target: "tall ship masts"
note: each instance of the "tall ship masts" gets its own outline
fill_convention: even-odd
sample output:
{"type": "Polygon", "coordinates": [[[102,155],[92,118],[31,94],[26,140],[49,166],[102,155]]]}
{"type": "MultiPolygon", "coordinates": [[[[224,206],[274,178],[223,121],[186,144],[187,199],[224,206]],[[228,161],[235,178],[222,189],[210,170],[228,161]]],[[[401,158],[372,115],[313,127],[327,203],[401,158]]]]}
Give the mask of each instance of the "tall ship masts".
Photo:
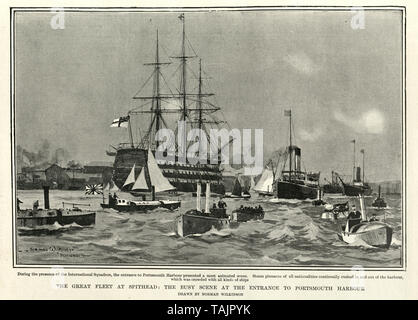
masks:
{"type": "MultiPolygon", "coordinates": [[[[199,70],[197,92],[190,91],[194,73],[190,68],[189,61],[198,57],[187,38],[184,13],[178,17],[182,22],[181,54],[177,56],[169,56],[170,59],[180,60],[180,64],[176,71],[180,70],[179,88],[169,85],[169,81],[162,71],[171,64],[171,61],[162,63],[160,55],[160,42],[158,30],[156,36],[155,59],[153,63],[145,63],[144,65],[154,67],[151,75],[134,97],[134,101],[143,101],[141,105],[136,107],[128,112],[128,127],[130,144],[120,144],[116,151],[114,166],[114,181],[119,188],[123,187],[124,182],[134,164],[137,175],[146,162],[148,148],[154,153],[159,146],[159,142],[155,138],[158,131],[163,128],[173,129],[177,137],[178,129],[177,120],[182,120],[186,128],[198,128],[203,130],[208,138],[208,126],[224,123],[218,120],[214,114],[221,109],[208,99],[214,94],[203,92],[203,79],[202,62],[199,58],[199,70]],[[139,133],[139,143],[135,143],[133,134],[135,125],[134,116],[143,121],[148,120],[147,115],[150,116],[149,121],[144,125],[138,127],[139,133]],[[143,94],[142,90],[152,78],[152,94],[143,94]],[[187,43],[192,48],[193,55],[188,54],[186,47],[187,43]],[[175,123],[170,123],[169,118],[174,116],[179,115],[175,123]],[[141,134],[141,128],[147,127],[145,133],[141,134]],[[150,105],[149,109],[145,108],[150,105]]],[[[159,165],[163,173],[179,191],[195,192],[197,181],[210,183],[212,192],[221,194],[225,192],[220,171],[220,163],[211,164],[207,155],[207,164],[191,164],[186,161],[187,137],[184,133],[184,141],[170,141],[175,152],[174,161],[163,163],[157,159],[159,165]]]]}

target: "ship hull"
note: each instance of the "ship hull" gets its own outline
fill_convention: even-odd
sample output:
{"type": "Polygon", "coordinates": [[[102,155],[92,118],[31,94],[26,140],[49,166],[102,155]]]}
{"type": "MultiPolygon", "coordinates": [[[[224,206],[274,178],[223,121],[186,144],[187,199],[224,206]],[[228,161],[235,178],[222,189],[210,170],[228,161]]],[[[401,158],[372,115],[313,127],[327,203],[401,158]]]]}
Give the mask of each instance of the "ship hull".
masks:
{"type": "Polygon", "coordinates": [[[323,188],[324,193],[335,194],[343,193],[343,188],[340,186],[339,185],[327,184],[328,185],[324,185],[323,188]]]}
{"type": "Polygon", "coordinates": [[[372,191],[372,189],[368,186],[361,186],[349,185],[345,184],[343,188],[343,191],[346,196],[355,196],[364,195],[366,196],[371,195],[372,191]]]}
{"type": "Polygon", "coordinates": [[[261,209],[257,209],[251,208],[247,209],[243,208],[245,209],[239,209],[234,211],[233,213],[234,221],[241,222],[246,222],[252,220],[260,220],[264,219],[264,211],[261,209]]]}
{"type": "Polygon", "coordinates": [[[230,222],[228,218],[219,218],[207,216],[190,214],[185,213],[181,215],[176,218],[176,232],[179,236],[184,237],[188,235],[195,234],[202,234],[214,228],[220,230],[228,227],[230,222]]]}
{"type": "Polygon", "coordinates": [[[318,188],[309,186],[302,184],[293,183],[284,181],[277,181],[277,188],[276,192],[277,194],[277,198],[288,199],[297,199],[301,200],[310,199],[316,199],[317,197],[318,188]]]}
{"type": "Polygon", "coordinates": [[[133,201],[129,201],[122,199],[118,199],[116,203],[110,206],[111,208],[116,210],[120,212],[138,212],[138,213],[151,211],[158,208],[164,208],[172,211],[182,206],[180,201],[167,200],[133,201]]]}
{"type": "MultiPolygon", "coordinates": [[[[177,159],[174,163],[157,163],[163,174],[176,189],[181,192],[196,192],[196,186],[198,182],[209,182],[210,184],[211,192],[222,195],[225,193],[225,188],[222,179],[219,164],[200,164],[196,165],[187,163],[182,165],[177,159]]],[[[147,154],[148,150],[137,148],[124,148],[117,151],[114,162],[114,171],[113,180],[118,187],[123,190],[123,185],[133,166],[135,164],[136,171],[135,172],[137,177],[142,169],[146,164],[147,160],[147,154]]],[[[202,185],[203,193],[205,190],[205,184],[202,185]]]]}
{"type": "Polygon", "coordinates": [[[51,210],[23,210],[18,212],[17,219],[17,227],[26,227],[31,228],[48,225],[52,225],[58,223],[61,225],[67,225],[75,223],[81,226],[87,226],[95,223],[95,219],[96,213],[88,211],[86,212],[81,211],[63,210],[57,210],[53,209],[51,210]]]}
{"type": "Polygon", "coordinates": [[[392,240],[393,229],[387,225],[383,223],[379,222],[372,222],[368,223],[363,223],[358,226],[352,228],[358,228],[354,231],[349,232],[343,231],[341,232],[340,237],[345,243],[351,244],[359,240],[363,241],[367,244],[371,246],[377,247],[386,248],[390,247],[392,240]]]}

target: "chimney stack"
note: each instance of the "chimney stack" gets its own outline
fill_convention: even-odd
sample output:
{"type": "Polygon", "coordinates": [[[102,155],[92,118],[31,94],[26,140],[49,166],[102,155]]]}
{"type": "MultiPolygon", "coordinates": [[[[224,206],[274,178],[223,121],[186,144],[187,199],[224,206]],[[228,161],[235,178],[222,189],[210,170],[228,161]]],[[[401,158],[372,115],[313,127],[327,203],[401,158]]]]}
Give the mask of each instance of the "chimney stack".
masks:
{"type": "Polygon", "coordinates": [[[46,209],[50,209],[49,198],[49,186],[43,186],[44,194],[44,208],[46,209]]]}

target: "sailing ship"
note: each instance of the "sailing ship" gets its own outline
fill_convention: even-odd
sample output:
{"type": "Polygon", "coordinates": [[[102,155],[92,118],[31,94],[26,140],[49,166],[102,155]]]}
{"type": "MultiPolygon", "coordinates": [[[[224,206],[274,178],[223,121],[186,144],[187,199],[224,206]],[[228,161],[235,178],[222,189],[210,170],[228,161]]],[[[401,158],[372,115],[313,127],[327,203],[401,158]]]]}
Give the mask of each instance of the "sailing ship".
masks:
{"type": "Polygon", "coordinates": [[[109,199],[109,203],[113,209],[120,211],[139,212],[147,211],[162,207],[171,210],[177,209],[182,203],[178,200],[156,200],[155,195],[156,193],[174,190],[175,188],[162,173],[150,149],[149,148],[145,165],[141,169],[139,176],[135,180],[135,165],[134,165],[123,186],[125,187],[129,187],[131,191],[135,191],[142,195],[142,200],[132,200],[122,199],[114,195],[113,200],[109,199]],[[146,200],[146,193],[151,193],[152,199],[150,200],[146,200]]]}
{"type": "Polygon", "coordinates": [[[243,188],[238,177],[236,177],[234,184],[234,186],[232,192],[229,192],[225,193],[224,197],[226,198],[241,199],[247,199],[251,198],[248,188],[243,188]]]}
{"type": "Polygon", "coordinates": [[[206,183],[206,194],[205,209],[201,211],[201,184],[197,183],[197,198],[196,209],[192,209],[177,217],[175,221],[175,228],[177,235],[183,237],[194,234],[202,234],[214,228],[218,230],[229,227],[231,220],[230,216],[226,212],[226,208],[216,208],[214,207],[210,209],[210,183],[206,183]]]}
{"type": "Polygon", "coordinates": [[[338,183],[338,179],[337,175],[333,170],[331,173],[331,182],[328,183],[323,185],[323,189],[324,193],[328,193],[333,194],[343,193],[343,189],[341,185],[338,183]]]}
{"type": "Polygon", "coordinates": [[[285,116],[289,116],[289,129],[290,133],[289,144],[287,148],[287,159],[284,161],[288,163],[288,170],[282,170],[280,178],[276,181],[276,194],[277,198],[290,199],[296,199],[303,200],[308,198],[313,200],[317,197],[319,185],[319,173],[309,173],[301,170],[301,149],[292,143],[292,120],[291,110],[285,110],[285,116]]]}
{"type": "Polygon", "coordinates": [[[359,196],[361,211],[361,216],[360,221],[354,221],[348,217],[345,226],[341,227],[341,231],[339,235],[340,239],[349,244],[355,243],[360,240],[371,246],[378,247],[388,248],[391,244],[392,240],[393,228],[386,223],[375,220],[373,221],[372,219],[368,220],[365,209],[364,200],[364,195],[359,196]]]}
{"type": "MultiPolygon", "coordinates": [[[[162,71],[164,67],[172,62],[160,62],[158,31],[157,32],[155,62],[144,64],[153,67],[152,75],[141,88],[139,92],[133,97],[134,101],[145,101],[144,104],[129,111],[127,116],[115,120],[112,126],[128,128],[130,143],[122,143],[117,147],[114,162],[114,174],[113,178],[117,186],[122,189],[127,176],[134,164],[139,171],[145,164],[149,148],[154,155],[160,144],[155,138],[159,129],[171,127],[167,117],[174,116],[185,123],[186,128],[195,128],[203,130],[208,138],[208,127],[219,126],[226,121],[219,120],[219,114],[220,108],[210,98],[214,94],[204,92],[201,59],[199,61],[199,73],[197,87],[197,92],[190,92],[187,88],[191,86],[187,74],[190,67],[190,61],[198,57],[194,49],[192,47],[193,54],[186,53],[186,43],[190,45],[185,32],[185,17],[182,13],[179,17],[182,22],[182,42],[180,55],[170,58],[180,60],[180,88],[170,88],[162,71]],[[145,126],[149,129],[141,136],[139,143],[134,143],[133,136],[134,116],[142,116],[143,120],[145,115],[151,115],[150,122],[145,126]],[[139,94],[152,77],[153,85],[152,94],[139,94]]],[[[185,192],[196,192],[196,182],[209,182],[212,192],[223,195],[225,191],[220,166],[221,159],[211,162],[206,155],[196,155],[195,159],[185,158],[187,142],[172,141],[173,149],[172,160],[157,159],[163,174],[178,191],[185,192]],[[205,157],[208,161],[194,161],[205,157]]],[[[173,124],[172,129],[176,128],[173,124]]]]}
{"type": "Polygon", "coordinates": [[[347,196],[352,196],[365,195],[367,196],[372,194],[372,189],[369,184],[365,182],[365,150],[361,148],[361,152],[363,156],[363,164],[362,179],[361,176],[361,168],[356,165],[356,140],[352,140],[351,143],[353,143],[354,148],[353,157],[353,168],[352,183],[350,184],[343,181],[339,175],[337,176],[340,180],[343,186],[343,193],[347,196]]]}

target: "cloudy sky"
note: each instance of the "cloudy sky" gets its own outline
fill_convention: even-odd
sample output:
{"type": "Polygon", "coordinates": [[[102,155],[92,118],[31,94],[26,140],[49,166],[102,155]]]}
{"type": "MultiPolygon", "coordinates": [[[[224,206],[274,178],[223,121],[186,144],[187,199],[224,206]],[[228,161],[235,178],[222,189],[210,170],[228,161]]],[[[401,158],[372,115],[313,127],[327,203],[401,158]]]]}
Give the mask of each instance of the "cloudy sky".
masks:
{"type": "MultiPolygon", "coordinates": [[[[284,109],[292,109],[296,142],[302,149],[303,163],[307,170],[321,171],[326,176],[332,170],[349,175],[352,169],[352,140],[356,138],[358,150],[366,149],[366,176],[372,181],[399,179],[401,175],[402,115],[401,51],[402,45],[401,13],[394,11],[365,11],[364,29],[353,29],[351,21],[355,13],[349,11],[287,11],[236,12],[202,12],[186,13],[186,30],[188,38],[197,54],[202,58],[204,68],[210,77],[210,86],[229,124],[235,128],[264,128],[264,158],[268,158],[271,152],[285,145],[288,138],[287,120],[284,116],[284,109]]],[[[65,147],[76,160],[113,160],[105,155],[105,150],[127,138],[126,129],[113,129],[108,126],[114,118],[124,115],[136,102],[132,98],[150,74],[150,69],[141,64],[154,60],[156,28],[159,30],[162,60],[179,53],[181,40],[181,22],[178,18],[179,13],[77,13],[65,12],[65,29],[52,29],[50,23],[54,13],[26,13],[16,14],[16,143],[34,152],[45,138],[55,147],[65,147]]]]}

